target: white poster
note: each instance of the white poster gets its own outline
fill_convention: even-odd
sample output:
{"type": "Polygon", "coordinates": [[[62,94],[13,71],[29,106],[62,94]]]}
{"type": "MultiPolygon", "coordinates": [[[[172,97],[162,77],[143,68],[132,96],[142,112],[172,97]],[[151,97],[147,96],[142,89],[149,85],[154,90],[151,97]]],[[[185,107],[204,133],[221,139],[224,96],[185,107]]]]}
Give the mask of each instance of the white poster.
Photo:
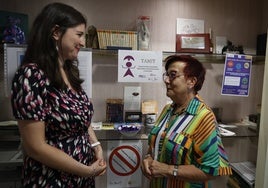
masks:
{"type": "Polygon", "coordinates": [[[133,188],[142,187],[141,183],[142,181],[142,174],[140,168],[141,159],[142,153],[142,144],[141,140],[123,140],[119,141],[109,141],[107,149],[108,166],[107,171],[107,188],[133,188]]]}
{"type": "Polygon", "coordinates": [[[9,97],[10,95],[11,90],[12,80],[17,69],[20,65],[24,57],[24,55],[26,50],[26,46],[24,45],[8,44],[4,44],[4,85],[5,97],[9,97]]]}
{"type": "MultiPolygon", "coordinates": [[[[5,44],[5,51],[4,66],[5,72],[4,70],[5,76],[4,74],[5,86],[4,84],[5,90],[5,95],[8,96],[10,95],[11,85],[12,80],[15,73],[18,67],[21,63],[25,53],[27,47],[28,46],[24,45],[5,44]]],[[[80,76],[84,81],[82,85],[83,88],[86,92],[89,98],[92,98],[92,52],[87,49],[81,49],[78,54],[79,65],[78,67],[80,72],[80,76]]]]}
{"type": "Polygon", "coordinates": [[[204,20],[195,19],[191,19],[177,18],[177,34],[189,34],[204,33],[204,20]]]}
{"type": "Polygon", "coordinates": [[[162,80],[162,52],[146,51],[123,50],[119,50],[118,55],[118,82],[161,82],[162,80]]]}
{"type": "Polygon", "coordinates": [[[92,98],[92,51],[90,51],[86,49],[83,49],[79,51],[78,58],[79,63],[78,66],[80,74],[81,79],[85,80],[84,81],[82,84],[83,89],[84,89],[87,94],[89,98],[92,98]]]}

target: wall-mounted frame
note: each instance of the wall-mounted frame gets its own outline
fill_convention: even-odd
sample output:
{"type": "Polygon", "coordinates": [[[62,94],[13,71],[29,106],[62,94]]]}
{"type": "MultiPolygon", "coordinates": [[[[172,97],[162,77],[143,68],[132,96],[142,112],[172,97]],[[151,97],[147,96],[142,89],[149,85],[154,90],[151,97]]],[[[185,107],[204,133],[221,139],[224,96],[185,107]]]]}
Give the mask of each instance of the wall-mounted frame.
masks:
{"type": "Polygon", "coordinates": [[[210,53],[210,37],[208,33],[203,33],[205,34],[177,34],[176,37],[176,52],[196,53],[210,53]]]}

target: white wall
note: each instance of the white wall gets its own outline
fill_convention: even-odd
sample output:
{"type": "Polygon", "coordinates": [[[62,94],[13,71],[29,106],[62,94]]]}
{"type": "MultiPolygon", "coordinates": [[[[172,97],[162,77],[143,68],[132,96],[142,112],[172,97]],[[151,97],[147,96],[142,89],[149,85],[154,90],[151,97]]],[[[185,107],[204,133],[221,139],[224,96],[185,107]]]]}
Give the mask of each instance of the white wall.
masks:
{"type": "MultiPolygon", "coordinates": [[[[254,52],[256,45],[256,35],[267,32],[268,20],[268,0],[258,0],[254,1],[250,0],[227,0],[223,1],[207,0],[139,0],[132,1],[119,0],[57,0],[74,6],[85,14],[88,20],[88,25],[94,25],[99,29],[111,29],[134,30],[136,26],[136,20],[139,15],[146,15],[152,17],[152,50],[175,51],[175,36],[176,18],[182,18],[201,19],[205,20],[205,30],[211,27],[215,36],[225,36],[235,44],[243,45],[246,52],[254,52]]],[[[261,103],[261,96],[263,93],[262,110],[262,114],[268,111],[267,97],[268,89],[267,82],[268,68],[262,64],[253,66],[250,94],[249,98],[237,97],[225,97],[220,95],[220,85],[222,77],[223,64],[218,64],[211,62],[211,64],[206,64],[207,70],[207,77],[201,93],[210,106],[219,106],[223,107],[223,118],[227,121],[238,120],[248,114],[256,112],[256,105],[261,103]],[[265,80],[263,84],[263,74],[265,68],[265,80]]],[[[96,69],[93,73],[93,98],[96,111],[94,117],[97,121],[105,119],[105,98],[118,97],[123,97],[123,85],[116,82],[116,62],[114,57],[110,58],[105,57],[99,60],[99,66],[95,61],[94,65],[96,69]]],[[[268,149],[266,132],[267,133],[268,118],[264,114],[261,121],[258,156],[256,188],[261,188],[268,187],[267,177],[268,161],[267,153],[268,149]]],[[[0,10],[24,13],[29,15],[29,23],[32,23],[34,18],[43,6],[49,2],[55,2],[51,0],[38,1],[34,0],[13,0],[5,1],[1,0],[1,5],[0,10]]],[[[142,99],[155,99],[159,100],[160,106],[164,105],[167,99],[164,93],[163,85],[142,84],[142,99]]],[[[7,99],[0,99],[0,106],[10,106],[7,99]]],[[[6,118],[7,109],[3,112],[6,118]]],[[[266,54],[266,65],[268,62],[268,58],[266,54]]]]}
{"type": "MultiPolygon", "coordinates": [[[[249,97],[243,97],[221,96],[221,86],[223,75],[224,63],[224,59],[219,63],[204,63],[207,70],[206,80],[200,94],[211,107],[223,107],[222,118],[223,120],[228,122],[233,121],[238,121],[245,117],[245,116],[256,112],[257,105],[261,103],[264,64],[253,64],[249,97]]],[[[159,109],[161,110],[168,100],[165,94],[165,87],[163,83],[123,83],[117,83],[117,60],[116,55],[98,56],[93,54],[93,103],[96,109],[93,120],[100,121],[104,121],[105,119],[106,106],[105,101],[108,98],[123,98],[124,86],[141,86],[142,90],[141,94],[142,100],[151,99],[157,100],[159,104],[159,109]]]]}
{"type": "MultiPolygon", "coordinates": [[[[204,0],[138,0],[132,1],[118,0],[114,1],[106,0],[59,0],[59,2],[64,2],[74,6],[86,15],[89,25],[93,24],[100,29],[114,29],[133,30],[136,26],[136,19],[141,15],[147,15],[152,17],[152,50],[175,51],[175,39],[176,17],[186,18],[201,19],[205,20],[205,30],[211,27],[215,36],[226,36],[236,44],[243,44],[247,50],[254,49],[256,45],[256,35],[264,32],[261,25],[267,25],[268,19],[262,17],[267,14],[262,4],[268,5],[266,1],[262,0],[253,1],[249,0],[224,1],[204,0]],[[264,9],[264,11],[258,11],[264,9]]],[[[223,115],[222,119],[226,121],[236,121],[251,113],[255,113],[257,105],[261,103],[262,86],[264,65],[254,65],[252,73],[250,97],[235,97],[221,96],[220,91],[223,68],[223,61],[219,64],[213,62],[206,63],[207,75],[203,89],[200,93],[210,106],[215,107],[223,107],[223,115]]],[[[93,100],[96,111],[95,110],[94,121],[105,120],[105,100],[108,98],[122,98],[124,84],[119,84],[116,80],[117,76],[117,64],[115,56],[105,56],[101,58],[93,56],[93,64],[95,68],[93,72],[93,100]]],[[[55,2],[50,0],[37,1],[33,0],[10,0],[5,3],[1,3],[1,10],[25,13],[29,15],[29,20],[30,26],[40,9],[49,2],[55,2]]],[[[125,84],[126,85],[142,85],[142,100],[149,99],[155,99],[159,101],[159,110],[167,101],[163,84],[125,84]]],[[[0,106],[9,106],[8,99],[0,100],[0,106]]]]}
{"type": "Polygon", "coordinates": [[[266,63],[264,74],[263,93],[261,115],[262,113],[260,124],[259,138],[258,145],[258,153],[257,164],[256,179],[256,183],[255,187],[258,188],[264,188],[268,187],[268,178],[267,180],[268,174],[268,139],[267,135],[268,129],[267,123],[268,125],[268,117],[266,116],[268,109],[268,65],[267,67],[268,61],[268,44],[266,47],[266,58],[265,65],[266,63]]]}
{"type": "MultiPolygon", "coordinates": [[[[151,16],[152,20],[152,50],[175,51],[176,18],[204,19],[205,23],[205,31],[206,33],[211,27],[215,36],[225,36],[236,45],[244,45],[245,51],[254,52],[256,45],[256,35],[266,32],[268,22],[266,13],[267,3],[265,0],[227,0],[223,1],[207,0],[137,0],[133,1],[119,0],[112,1],[110,0],[57,0],[60,2],[64,2],[73,6],[83,12],[88,21],[88,25],[94,25],[99,29],[111,29],[136,30],[136,19],[141,15],[151,16]]],[[[34,18],[41,8],[49,2],[55,2],[52,0],[45,0],[41,1],[31,0],[11,0],[1,3],[1,10],[7,10],[29,14],[29,23],[31,24],[34,18]]]]}

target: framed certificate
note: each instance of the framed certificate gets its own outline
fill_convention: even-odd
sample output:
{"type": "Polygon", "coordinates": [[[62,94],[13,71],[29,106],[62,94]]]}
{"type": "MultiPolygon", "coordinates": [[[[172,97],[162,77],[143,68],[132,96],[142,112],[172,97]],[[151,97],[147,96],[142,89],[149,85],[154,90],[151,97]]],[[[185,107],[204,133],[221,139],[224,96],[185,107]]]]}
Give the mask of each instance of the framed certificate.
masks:
{"type": "Polygon", "coordinates": [[[209,34],[203,33],[205,34],[177,34],[176,37],[176,52],[181,52],[198,53],[210,53],[210,41],[209,34]]]}

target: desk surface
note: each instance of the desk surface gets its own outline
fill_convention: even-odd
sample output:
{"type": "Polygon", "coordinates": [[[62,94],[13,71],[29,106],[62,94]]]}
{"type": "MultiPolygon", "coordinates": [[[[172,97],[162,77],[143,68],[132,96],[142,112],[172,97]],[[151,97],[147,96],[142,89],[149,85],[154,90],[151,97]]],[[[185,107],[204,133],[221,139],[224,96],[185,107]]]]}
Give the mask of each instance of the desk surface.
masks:
{"type": "MultiPolygon", "coordinates": [[[[95,130],[96,135],[99,140],[122,140],[139,139],[143,140],[147,139],[148,136],[147,136],[150,131],[150,129],[145,126],[143,126],[141,130],[137,135],[130,137],[123,136],[120,132],[114,129],[115,130],[95,130]]],[[[250,127],[248,126],[243,126],[238,126],[231,128],[225,128],[235,133],[235,135],[229,136],[220,136],[223,138],[227,138],[246,137],[257,137],[258,135],[257,131],[250,129],[250,127]]]]}

